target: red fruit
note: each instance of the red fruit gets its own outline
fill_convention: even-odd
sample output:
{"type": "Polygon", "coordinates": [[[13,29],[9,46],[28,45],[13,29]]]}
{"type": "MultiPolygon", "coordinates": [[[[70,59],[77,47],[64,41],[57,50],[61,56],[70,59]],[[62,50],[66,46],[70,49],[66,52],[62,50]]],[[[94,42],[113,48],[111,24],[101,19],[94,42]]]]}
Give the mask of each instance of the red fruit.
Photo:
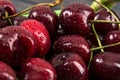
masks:
{"type": "Polygon", "coordinates": [[[9,0],[0,0],[0,6],[4,8],[5,10],[6,11],[7,11],[9,15],[12,15],[16,13],[16,9],[12,2],[9,0]]]}
{"type": "Polygon", "coordinates": [[[86,63],[87,64],[88,64],[90,56],[90,47],[88,43],[83,37],[76,35],[65,35],[67,36],[63,36],[58,39],[55,43],[53,49],[54,47],[54,52],[58,54],[58,53],[65,52],[71,52],[79,54],[84,60],[86,63]]]}
{"type": "Polygon", "coordinates": [[[76,34],[84,36],[88,34],[90,31],[89,23],[88,20],[93,20],[94,18],[94,12],[92,8],[86,4],[82,3],[72,3],[74,4],[70,4],[63,9],[61,13],[59,19],[60,17],[60,22],[62,29],[63,27],[64,32],[66,32],[68,34],[76,34]]]}
{"type": "MultiPolygon", "coordinates": [[[[119,28],[118,24],[112,23],[107,23],[101,22],[103,23],[98,22],[100,23],[95,23],[95,28],[98,33],[101,34],[105,35],[109,32],[115,30],[119,30],[119,28]]],[[[100,9],[96,14],[94,20],[103,20],[114,21],[112,22],[116,21],[115,17],[109,12],[105,9],[100,9]]]]}
{"type": "Polygon", "coordinates": [[[8,65],[7,64],[0,61],[0,80],[16,80],[16,75],[13,69],[8,65]]]}
{"type": "MultiPolygon", "coordinates": [[[[111,31],[105,36],[104,40],[104,44],[107,45],[113,44],[119,42],[120,42],[120,31],[118,30],[114,30],[116,31],[111,31]]],[[[120,45],[116,45],[118,46],[114,46],[112,47],[106,48],[106,51],[118,53],[120,54],[120,48],[119,50],[120,46],[120,45]]]]}
{"type": "Polygon", "coordinates": [[[29,17],[30,19],[34,19],[39,21],[43,23],[47,29],[51,37],[54,37],[57,32],[59,26],[58,23],[58,16],[57,15],[50,7],[46,6],[37,6],[33,8],[30,12],[29,17]]]}
{"type": "Polygon", "coordinates": [[[23,27],[27,30],[32,33],[37,43],[37,48],[39,55],[39,56],[44,57],[44,56],[48,51],[50,47],[50,37],[48,32],[45,26],[39,22],[35,20],[26,20],[21,23],[22,27],[23,27]]]}
{"type": "Polygon", "coordinates": [[[77,54],[73,53],[68,52],[70,53],[62,53],[57,55],[52,58],[50,62],[52,63],[56,70],[57,74],[57,80],[88,80],[88,72],[85,62],[84,64],[84,60],[77,54]]]}
{"type": "Polygon", "coordinates": [[[30,58],[32,59],[28,59],[24,62],[23,63],[22,68],[22,72],[24,75],[24,80],[56,80],[56,74],[55,70],[51,64],[44,60],[39,58],[30,58]]]}
{"type": "Polygon", "coordinates": [[[25,59],[33,56],[35,52],[35,45],[36,47],[33,36],[28,32],[20,26],[10,26],[0,29],[0,60],[9,64],[13,66],[21,65],[19,64],[25,60],[25,59]]]}
{"type": "Polygon", "coordinates": [[[110,52],[103,52],[105,53],[100,53],[94,56],[92,62],[91,63],[91,67],[89,68],[91,68],[90,72],[92,72],[92,76],[96,79],[94,80],[120,80],[120,54],[118,54],[110,52]]]}

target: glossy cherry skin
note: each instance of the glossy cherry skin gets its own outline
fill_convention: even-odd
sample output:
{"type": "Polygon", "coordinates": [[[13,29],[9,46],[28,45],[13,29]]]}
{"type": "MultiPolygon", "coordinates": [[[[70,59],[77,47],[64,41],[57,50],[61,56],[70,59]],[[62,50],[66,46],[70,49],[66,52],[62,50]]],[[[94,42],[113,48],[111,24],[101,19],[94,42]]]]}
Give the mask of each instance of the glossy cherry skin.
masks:
{"type": "Polygon", "coordinates": [[[88,64],[90,57],[90,47],[88,43],[83,37],[76,35],[67,35],[63,36],[57,39],[59,40],[55,41],[53,48],[55,53],[57,54],[63,52],[73,52],[79,54],[79,56],[81,56],[84,60],[86,63],[87,64],[88,64]]]}
{"type": "Polygon", "coordinates": [[[29,58],[31,59],[27,59],[24,63],[23,61],[22,67],[22,71],[24,75],[24,80],[56,80],[56,72],[53,66],[48,62],[42,59],[38,58],[29,58]]]}
{"type": "Polygon", "coordinates": [[[39,57],[44,57],[47,53],[49,51],[50,45],[51,43],[49,34],[46,28],[43,24],[36,20],[30,19],[26,20],[24,20],[21,24],[23,28],[30,32],[34,37],[37,44],[36,48],[37,46],[36,56],[39,57]]]}
{"type": "Polygon", "coordinates": [[[22,62],[27,58],[29,58],[33,56],[35,52],[35,48],[36,44],[35,45],[34,39],[32,35],[33,34],[31,34],[24,29],[20,26],[10,26],[0,29],[0,60],[6,63],[11,65],[12,66],[17,66],[21,64],[21,62],[22,62]]]}
{"type": "MultiPolygon", "coordinates": [[[[105,35],[109,32],[114,30],[118,30],[119,28],[118,24],[111,23],[107,23],[101,22],[103,23],[99,22],[97,23],[95,23],[95,28],[97,32],[97,33],[105,35]]],[[[114,21],[112,22],[116,21],[115,17],[109,12],[105,9],[101,9],[97,12],[96,13],[94,19],[95,20],[103,20],[114,21]]]]}
{"type": "Polygon", "coordinates": [[[13,69],[8,65],[7,64],[0,61],[0,80],[16,80],[16,75],[13,69]]]}
{"type": "MultiPolygon", "coordinates": [[[[105,36],[104,41],[104,45],[114,44],[115,43],[120,42],[120,31],[118,30],[114,30],[116,31],[111,31],[105,36]]],[[[115,52],[120,54],[120,48],[119,50],[120,46],[119,44],[118,46],[114,46],[112,47],[106,48],[106,51],[115,52]]]]}
{"type": "Polygon", "coordinates": [[[51,64],[55,67],[57,74],[57,80],[87,80],[88,78],[88,72],[86,66],[86,64],[85,64],[83,59],[77,54],[68,52],[69,53],[61,53],[56,55],[50,60],[51,64]]]}
{"type": "Polygon", "coordinates": [[[39,21],[43,23],[47,29],[51,37],[54,37],[57,32],[59,26],[58,23],[58,16],[57,15],[50,7],[46,6],[37,6],[33,8],[30,12],[29,17],[30,19],[34,19],[39,21]]]}
{"type": "Polygon", "coordinates": [[[110,52],[103,52],[105,53],[100,53],[93,57],[93,59],[91,63],[91,69],[92,75],[95,79],[96,80],[120,80],[120,54],[118,54],[110,52]]]}
{"type": "Polygon", "coordinates": [[[7,11],[9,15],[12,15],[16,13],[16,9],[13,3],[9,0],[0,0],[0,6],[4,8],[5,10],[6,11],[7,11]]]}
{"type": "Polygon", "coordinates": [[[66,33],[69,34],[76,34],[84,36],[88,34],[90,32],[90,28],[88,20],[93,20],[94,18],[94,12],[92,8],[86,4],[82,3],[73,3],[68,5],[64,8],[63,9],[60,15],[59,19],[61,26],[66,33]]]}

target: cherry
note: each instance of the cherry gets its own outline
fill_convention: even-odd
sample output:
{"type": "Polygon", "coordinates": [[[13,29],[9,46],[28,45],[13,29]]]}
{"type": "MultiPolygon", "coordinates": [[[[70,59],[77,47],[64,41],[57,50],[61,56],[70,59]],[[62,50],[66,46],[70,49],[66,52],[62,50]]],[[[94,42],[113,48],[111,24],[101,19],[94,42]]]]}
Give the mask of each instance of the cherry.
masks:
{"type": "Polygon", "coordinates": [[[58,18],[56,14],[50,7],[46,6],[37,6],[33,8],[30,12],[29,17],[30,19],[34,19],[39,21],[43,23],[47,29],[51,37],[54,37],[57,32],[58,28],[58,18]]]}
{"type": "Polygon", "coordinates": [[[86,66],[86,64],[85,64],[83,59],[77,54],[68,52],[69,53],[61,53],[56,55],[50,60],[51,64],[55,67],[57,74],[57,80],[87,80],[88,78],[88,72],[86,66]]]}
{"type": "Polygon", "coordinates": [[[81,56],[84,60],[86,63],[87,64],[88,64],[90,56],[90,46],[87,41],[87,39],[86,41],[83,37],[76,35],[67,35],[63,36],[57,39],[59,40],[55,41],[55,43],[53,47],[55,53],[57,54],[63,52],[73,52],[79,54],[79,56],[81,56]]]}
{"type": "Polygon", "coordinates": [[[44,57],[47,53],[49,51],[50,45],[50,37],[48,32],[45,26],[41,23],[37,21],[32,19],[27,19],[29,20],[24,20],[21,24],[23,28],[30,32],[32,34],[33,34],[34,37],[37,44],[36,48],[37,47],[36,55],[34,56],[44,57]]]}
{"type": "Polygon", "coordinates": [[[34,39],[32,35],[33,34],[31,34],[20,26],[10,26],[0,29],[0,53],[1,57],[0,55],[0,60],[6,63],[11,65],[12,66],[17,66],[21,64],[21,62],[22,62],[27,58],[32,57],[34,55],[35,49],[36,43],[35,45],[34,39]]]}
{"type": "MultiPolygon", "coordinates": [[[[111,31],[105,36],[104,41],[104,45],[114,44],[115,43],[120,42],[120,31],[118,30],[114,30],[116,31],[111,31]]],[[[119,50],[120,45],[116,46],[115,46],[107,48],[106,51],[115,52],[120,54],[120,48],[119,50]]]]}
{"type": "Polygon", "coordinates": [[[14,71],[10,66],[5,63],[1,61],[0,62],[0,80],[16,80],[16,75],[14,71]]]}
{"type": "Polygon", "coordinates": [[[22,72],[24,75],[24,80],[56,80],[56,72],[52,65],[46,61],[42,59],[38,58],[29,58],[31,59],[27,59],[24,63],[23,61],[22,68],[22,72]]]}
{"type": "Polygon", "coordinates": [[[12,2],[9,0],[0,0],[0,6],[4,8],[5,10],[6,11],[7,11],[9,15],[12,15],[16,13],[16,9],[12,2]]]}
{"type": "Polygon", "coordinates": [[[120,63],[120,54],[118,54],[110,52],[102,52],[104,53],[100,53],[94,56],[93,59],[91,63],[91,68],[90,72],[92,72],[92,76],[96,79],[94,80],[120,80],[120,65],[119,67],[120,63]]]}
{"type": "MultiPolygon", "coordinates": [[[[105,35],[106,34],[111,31],[116,30],[120,29],[119,28],[118,24],[112,23],[107,23],[101,22],[103,23],[99,22],[97,23],[95,23],[95,28],[98,33],[101,34],[105,35]]],[[[95,15],[94,21],[95,20],[105,20],[112,21],[116,21],[115,17],[109,12],[105,9],[100,9],[95,15]]]]}
{"type": "Polygon", "coordinates": [[[94,12],[92,8],[86,4],[82,3],[74,3],[70,4],[64,8],[63,9],[60,15],[60,18],[59,16],[61,26],[66,33],[69,34],[76,34],[84,36],[87,35],[90,31],[90,26],[88,20],[93,20],[94,18],[94,12]]]}

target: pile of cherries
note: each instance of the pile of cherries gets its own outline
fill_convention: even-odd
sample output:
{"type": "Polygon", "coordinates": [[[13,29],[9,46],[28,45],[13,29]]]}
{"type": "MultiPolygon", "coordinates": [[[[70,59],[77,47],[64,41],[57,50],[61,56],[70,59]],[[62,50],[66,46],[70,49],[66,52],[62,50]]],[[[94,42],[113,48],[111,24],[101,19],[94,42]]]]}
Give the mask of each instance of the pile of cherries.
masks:
{"type": "Polygon", "coordinates": [[[112,10],[108,10],[104,7],[100,9],[96,12],[88,5],[80,2],[74,3],[69,4],[63,8],[59,16],[49,6],[45,6],[39,5],[32,7],[28,16],[26,17],[17,13],[15,7],[10,0],[0,0],[0,80],[120,80],[120,43],[120,24],[118,16],[112,10]]]}

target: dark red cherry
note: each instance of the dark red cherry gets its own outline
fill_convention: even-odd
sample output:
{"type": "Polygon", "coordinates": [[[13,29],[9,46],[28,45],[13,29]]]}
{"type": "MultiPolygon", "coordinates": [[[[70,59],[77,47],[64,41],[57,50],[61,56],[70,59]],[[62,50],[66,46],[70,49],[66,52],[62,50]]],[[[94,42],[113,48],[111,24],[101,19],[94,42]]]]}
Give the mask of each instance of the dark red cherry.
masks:
{"type": "Polygon", "coordinates": [[[92,76],[96,79],[94,80],[120,80],[120,54],[118,54],[110,52],[102,52],[104,53],[100,53],[93,57],[93,59],[91,63],[91,71],[89,72],[92,72],[92,76]]]}
{"type": "MultiPolygon", "coordinates": [[[[116,30],[120,29],[119,28],[118,24],[111,23],[107,23],[101,22],[103,23],[99,22],[97,23],[95,23],[95,28],[98,33],[101,34],[105,35],[106,34],[111,31],[116,30]]],[[[105,20],[112,21],[116,21],[115,17],[109,12],[105,9],[100,9],[96,14],[94,20],[105,20]]]]}
{"type": "Polygon", "coordinates": [[[35,51],[35,45],[36,47],[33,36],[28,32],[20,26],[9,26],[1,29],[0,30],[0,60],[13,66],[16,66],[21,64],[21,62],[22,62],[27,58],[29,58],[33,56],[35,51]]]}
{"type": "Polygon", "coordinates": [[[0,0],[0,6],[4,8],[5,10],[6,11],[7,11],[9,15],[12,15],[16,13],[16,9],[12,2],[9,0],[0,0]]]}
{"type": "Polygon", "coordinates": [[[76,34],[84,36],[88,34],[90,31],[90,26],[88,20],[93,20],[94,18],[94,12],[92,8],[88,5],[83,3],[77,2],[79,3],[73,3],[68,5],[64,8],[63,9],[60,15],[60,18],[59,16],[61,26],[66,33],[69,34],[76,34]]]}
{"type": "Polygon", "coordinates": [[[29,58],[31,59],[27,59],[24,63],[23,61],[22,68],[22,72],[24,75],[24,79],[21,80],[56,80],[56,72],[54,68],[51,64],[44,60],[39,58],[29,58]]]}
{"type": "Polygon", "coordinates": [[[88,71],[86,67],[86,64],[85,64],[83,59],[77,54],[68,52],[69,53],[61,53],[56,55],[52,58],[50,62],[51,62],[51,64],[55,67],[57,74],[57,80],[88,80],[88,71]]]}
{"type": "Polygon", "coordinates": [[[0,61],[0,80],[16,80],[16,75],[13,69],[8,65],[7,64],[0,61]]]}
{"type": "Polygon", "coordinates": [[[87,64],[89,62],[90,54],[90,47],[88,43],[83,37],[76,35],[65,35],[67,36],[63,36],[57,39],[59,40],[55,41],[55,43],[53,47],[55,53],[57,54],[63,52],[73,52],[79,54],[79,56],[81,56],[87,64]]]}
{"type": "Polygon", "coordinates": [[[29,17],[30,19],[34,19],[39,21],[43,23],[47,29],[51,37],[54,37],[57,32],[59,24],[58,26],[58,18],[56,14],[50,7],[46,6],[37,6],[33,8],[30,12],[29,17]]]}
{"type": "MultiPolygon", "coordinates": [[[[113,44],[119,42],[120,42],[120,31],[118,30],[114,30],[116,31],[111,31],[105,36],[104,41],[104,45],[108,45],[113,44]]],[[[119,44],[118,46],[114,46],[112,47],[106,48],[106,51],[115,52],[120,54],[120,48],[119,50],[120,46],[119,44]]]]}

